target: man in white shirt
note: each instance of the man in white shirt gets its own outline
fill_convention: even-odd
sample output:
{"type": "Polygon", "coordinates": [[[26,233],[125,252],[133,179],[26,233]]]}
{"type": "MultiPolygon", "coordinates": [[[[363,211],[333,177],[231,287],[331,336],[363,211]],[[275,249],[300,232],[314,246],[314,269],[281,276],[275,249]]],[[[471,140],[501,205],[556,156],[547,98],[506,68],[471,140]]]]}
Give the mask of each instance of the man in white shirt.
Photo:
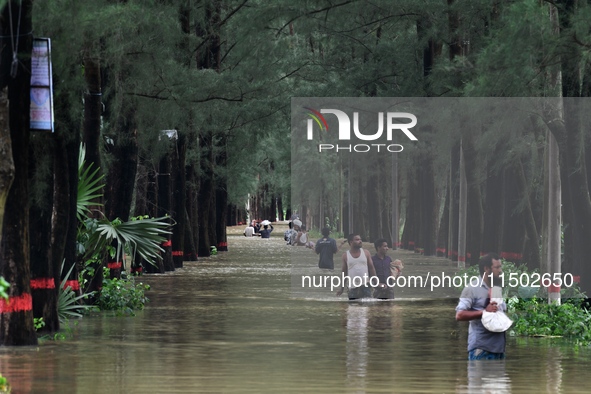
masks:
{"type": "MultiPolygon", "coordinates": [[[[376,276],[375,268],[369,251],[362,248],[362,241],[359,234],[351,234],[347,237],[350,248],[342,257],[342,277],[347,278],[351,285],[349,289],[348,294],[350,300],[362,298],[371,298],[370,278],[376,276]]],[[[337,291],[337,296],[343,294],[345,282],[343,285],[339,291],[337,291]]]]}

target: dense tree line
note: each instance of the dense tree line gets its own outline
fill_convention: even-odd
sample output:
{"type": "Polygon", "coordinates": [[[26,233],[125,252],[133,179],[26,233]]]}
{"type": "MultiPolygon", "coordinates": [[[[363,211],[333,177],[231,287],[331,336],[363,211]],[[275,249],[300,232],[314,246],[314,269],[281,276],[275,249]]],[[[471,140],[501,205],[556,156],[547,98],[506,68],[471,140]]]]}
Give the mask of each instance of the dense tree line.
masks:
{"type": "MultiPolygon", "coordinates": [[[[548,230],[548,223],[556,219],[556,195],[549,197],[551,168],[559,168],[564,246],[562,269],[580,277],[584,290],[591,290],[591,268],[584,257],[591,255],[590,137],[579,101],[569,99],[589,96],[588,44],[591,40],[586,24],[591,7],[581,2],[446,0],[267,2],[255,0],[103,0],[86,3],[68,0],[11,1],[2,2],[2,52],[0,60],[0,86],[11,102],[0,111],[0,152],[11,143],[14,167],[6,154],[0,158],[0,210],[3,214],[0,272],[11,283],[10,296],[24,302],[22,310],[3,309],[0,323],[2,344],[29,344],[35,342],[31,316],[44,316],[50,331],[60,328],[55,315],[55,289],[30,289],[30,278],[54,278],[58,284],[62,260],[67,269],[76,264],[76,201],[80,142],[86,147],[86,162],[104,174],[106,185],[94,212],[109,219],[169,215],[174,225],[160,267],[144,266],[151,271],[175,270],[186,260],[209,255],[211,246],[227,249],[226,225],[246,220],[245,202],[255,218],[275,218],[297,211],[309,226],[320,227],[328,223],[345,232],[354,229],[370,240],[384,235],[401,247],[473,263],[483,251],[498,251],[510,259],[549,271],[549,261],[560,259],[559,234],[548,230]],[[349,162],[345,155],[319,155],[290,144],[290,97],[565,97],[525,128],[463,127],[443,133],[436,127],[421,127],[420,143],[380,164],[349,162]],[[52,39],[55,133],[30,132],[28,122],[31,37],[52,39]],[[316,188],[291,188],[292,164],[295,174],[332,173],[316,188]],[[347,196],[347,186],[356,183],[368,186],[354,196],[347,196]],[[12,57],[18,54],[18,73],[11,75],[12,57]],[[555,143],[559,165],[548,159],[555,143]]],[[[449,119],[462,125],[462,116],[449,119]]]]}

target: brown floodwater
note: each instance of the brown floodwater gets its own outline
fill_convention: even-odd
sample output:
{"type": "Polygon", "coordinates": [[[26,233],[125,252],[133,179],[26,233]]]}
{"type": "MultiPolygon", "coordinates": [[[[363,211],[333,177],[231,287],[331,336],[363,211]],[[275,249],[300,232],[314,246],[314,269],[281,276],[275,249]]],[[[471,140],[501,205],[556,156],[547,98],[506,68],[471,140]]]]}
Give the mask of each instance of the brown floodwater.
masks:
{"type": "MultiPolygon", "coordinates": [[[[349,302],[343,297],[337,298],[327,289],[314,289],[309,297],[302,297],[293,291],[292,273],[307,270],[317,274],[316,257],[311,250],[297,249],[292,265],[291,249],[285,245],[280,233],[268,240],[229,235],[229,251],[195,262],[186,262],[184,268],[166,274],[144,276],[140,280],[151,285],[149,306],[134,317],[119,317],[102,314],[92,315],[71,323],[71,332],[67,340],[43,341],[38,347],[0,348],[0,373],[9,379],[14,393],[391,393],[525,393],[533,392],[562,393],[589,392],[588,372],[591,367],[591,351],[560,340],[508,337],[507,360],[470,362],[466,358],[467,324],[454,321],[456,298],[415,297],[390,301],[349,302]]],[[[403,251],[390,251],[391,255],[406,260],[405,273],[449,266],[445,260],[425,259],[403,251]]]]}

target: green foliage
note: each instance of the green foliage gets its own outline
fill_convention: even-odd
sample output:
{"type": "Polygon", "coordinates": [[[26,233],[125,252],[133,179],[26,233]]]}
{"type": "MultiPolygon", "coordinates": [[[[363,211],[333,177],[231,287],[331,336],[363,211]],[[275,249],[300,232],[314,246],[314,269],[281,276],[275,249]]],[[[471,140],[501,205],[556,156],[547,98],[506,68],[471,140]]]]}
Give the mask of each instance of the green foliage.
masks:
{"type": "Polygon", "coordinates": [[[78,220],[82,221],[87,214],[90,213],[90,207],[101,205],[93,201],[102,196],[102,193],[97,193],[102,189],[104,185],[102,182],[104,175],[98,175],[99,168],[93,168],[93,163],[90,163],[85,169],[85,147],[81,144],[80,149],[78,167],[78,178],[79,176],[77,195],[77,214],[78,220]]]}
{"type": "MultiPolygon", "coordinates": [[[[312,229],[307,232],[309,240],[313,240],[314,242],[318,239],[322,238],[323,236],[320,231],[320,230],[316,229],[312,229]]],[[[331,231],[330,237],[337,239],[340,238],[344,238],[344,234],[336,231],[333,232],[331,231]]]]}
{"type": "Polygon", "coordinates": [[[11,391],[10,385],[7,379],[1,375],[0,376],[0,393],[10,393],[11,391]]]}
{"type": "Polygon", "coordinates": [[[561,336],[573,340],[577,344],[587,346],[591,344],[591,314],[587,309],[582,307],[579,299],[568,299],[564,304],[548,304],[547,300],[538,298],[524,299],[513,297],[508,302],[508,311],[510,315],[514,320],[514,324],[511,329],[512,335],[535,336],[561,336]]]}
{"type": "Polygon", "coordinates": [[[102,310],[107,310],[114,311],[118,314],[123,315],[134,315],[135,311],[142,310],[149,299],[145,296],[145,292],[149,290],[150,286],[140,282],[136,284],[134,276],[120,279],[104,279],[100,296],[98,300],[98,307],[102,310]]]}
{"type": "Polygon", "coordinates": [[[73,330],[70,326],[70,320],[65,320],[67,321],[60,322],[60,331],[51,334],[47,334],[43,335],[38,338],[41,341],[45,341],[49,340],[56,341],[61,340],[65,340],[73,337],[73,330]]]}
{"type": "Polygon", "coordinates": [[[170,225],[170,218],[166,217],[132,220],[124,222],[119,219],[111,221],[104,219],[100,220],[89,218],[84,221],[84,227],[88,234],[85,244],[85,256],[90,257],[95,256],[97,253],[114,250],[112,256],[118,261],[123,261],[123,252],[127,249],[128,254],[133,257],[137,254],[146,261],[152,263],[157,259],[161,258],[159,252],[164,251],[159,245],[166,240],[165,234],[171,234],[168,229],[170,225]],[[116,244],[115,248],[111,247],[116,244]]]}
{"type": "Polygon", "coordinates": [[[90,262],[98,262],[107,252],[118,261],[122,261],[123,253],[126,249],[130,256],[135,257],[136,253],[147,262],[152,263],[160,257],[159,252],[164,251],[159,245],[167,239],[163,236],[169,234],[170,218],[166,217],[156,218],[149,218],[145,216],[140,216],[133,218],[125,223],[118,218],[111,221],[105,218],[99,220],[91,217],[83,217],[89,213],[89,206],[94,205],[93,200],[102,195],[97,192],[104,187],[103,176],[96,176],[98,169],[90,173],[91,165],[84,171],[85,155],[85,148],[81,146],[79,158],[79,183],[77,201],[78,218],[82,223],[78,230],[78,253],[83,256],[88,267],[90,262]]]}
{"type": "Polygon", "coordinates": [[[333,232],[337,230],[340,219],[337,215],[332,222],[331,224],[331,220],[329,217],[325,217],[325,227],[326,227],[330,228],[331,232],[333,232]]]}
{"type": "MultiPolygon", "coordinates": [[[[71,318],[78,318],[82,317],[84,312],[94,309],[94,306],[83,304],[82,301],[87,298],[93,293],[88,293],[77,295],[71,287],[65,285],[74,267],[73,265],[65,276],[64,275],[60,285],[58,297],[58,314],[60,322],[64,323],[71,318]]],[[[63,262],[62,264],[62,272],[63,270],[63,262]]]]}
{"type": "Polygon", "coordinates": [[[34,318],[34,325],[35,331],[37,331],[45,326],[45,323],[43,317],[39,317],[41,318],[34,318]]]}
{"type": "Polygon", "coordinates": [[[3,299],[8,300],[8,295],[7,291],[10,286],[10,284],[2,277],[0,277],[0,297],[5,298],[3,299]]]}

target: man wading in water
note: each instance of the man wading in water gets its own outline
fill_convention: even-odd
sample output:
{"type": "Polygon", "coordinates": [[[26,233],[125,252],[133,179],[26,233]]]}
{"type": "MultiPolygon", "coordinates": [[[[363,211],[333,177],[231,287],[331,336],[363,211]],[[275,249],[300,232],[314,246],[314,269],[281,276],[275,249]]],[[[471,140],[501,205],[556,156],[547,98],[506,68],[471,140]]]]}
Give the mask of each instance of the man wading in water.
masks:
{"type": "Polygon", "coordinates": [[[467,348],[469,360],[489,359],[505,359],[505,345],[506,343],[505,332],[491,332],[484,327],[481,320],[484,311],[490,312],[505,311],[507,308],[505,303],[498,304],[492,301],[489,303],[491,296],[491,289],[494,283],[500,283],[500,275],[502,272],[502,266],[500,258],[495,254],[488,254],[480,259],[479,266],[481,277],[480,283],[476,286],[471,283],[463,290],[458,304],[456,308],[456,321],[469,321],[468,346],[467,348]]]}
{"type": "MultiPolygon", "coordinates": [[[[362,241],[360,235],[356,234],[349,234],[348,241],[351,249],[342,255],[342,278],[348,278],[343,281],[346,282],[350,285],[348,296],[350,300],[362,298],[371,298],[370,278],[376,276],[376,272],[369,251],[362,248],[362,241]]],[[[339,296],[343,293],[345,283],[343,285],[336,295],[339,296]]]]}

